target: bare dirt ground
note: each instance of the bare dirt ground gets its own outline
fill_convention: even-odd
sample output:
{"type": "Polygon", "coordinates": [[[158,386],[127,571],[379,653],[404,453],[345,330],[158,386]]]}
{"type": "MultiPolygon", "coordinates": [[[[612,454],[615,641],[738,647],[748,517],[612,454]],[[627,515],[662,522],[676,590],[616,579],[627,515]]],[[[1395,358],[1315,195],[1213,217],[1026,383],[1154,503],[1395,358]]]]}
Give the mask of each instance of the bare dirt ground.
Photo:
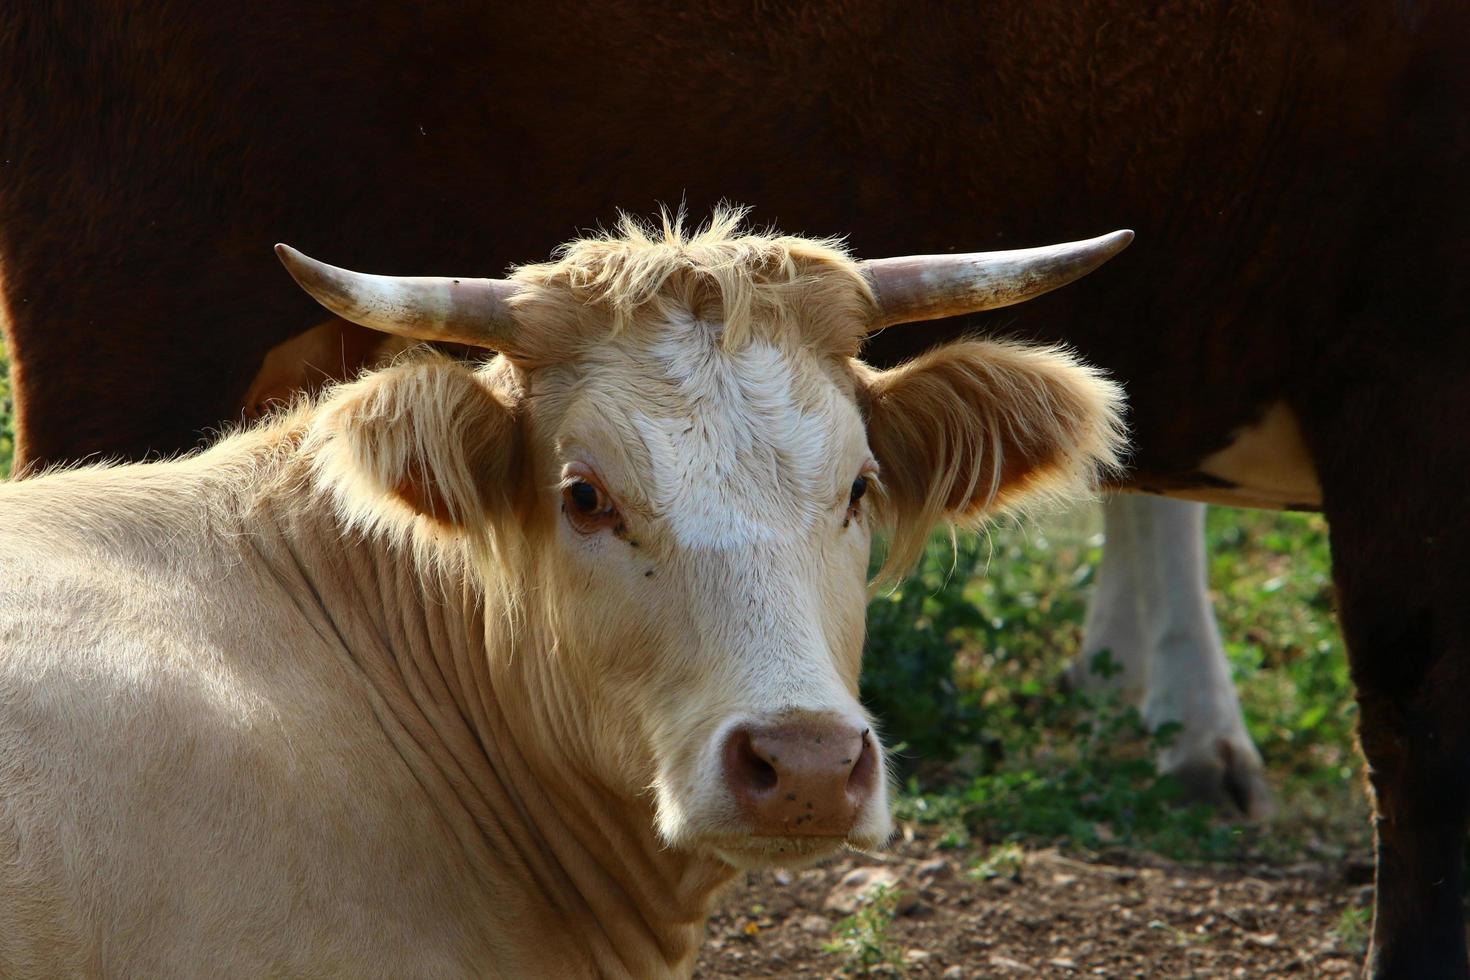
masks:
{"type": "Polygon", "coordinates": [[[897,965],[880,967],[867,975],[920,978],[1163,977],[1355,977],[1371,899],[1370,870],[1364,859],[1286,867],[1177,864],[1154,855],[1119,852],[1078,859],[1053,849],[1030,852],[995,878],[974,873],[975,853],[964,850],[937,850],[932,841],[915,838],[876,858],[851,853],[806,871],[750,874],[727,894],[710,923],[696,973],[697,978],[861,976],[844,953],[823,950],[846,932],[840,924],[865,889],[887,881],[896,894],[892,918],[877,917],[897,965]]]}

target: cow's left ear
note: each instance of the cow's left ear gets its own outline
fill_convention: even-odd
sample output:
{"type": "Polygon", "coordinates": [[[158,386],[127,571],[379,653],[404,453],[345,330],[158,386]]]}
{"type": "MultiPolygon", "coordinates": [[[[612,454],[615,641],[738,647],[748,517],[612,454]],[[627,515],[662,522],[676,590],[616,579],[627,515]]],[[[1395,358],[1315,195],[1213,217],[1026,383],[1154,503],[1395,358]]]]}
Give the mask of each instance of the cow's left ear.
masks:
{"type": "Polygon", "coordinates": [[[373,373],[337,390],[327,401],[310,438],[319,480],[330,488],[347,523],[399,537],[416,527],[452,532],[477,527],[515,507],[520,439],[513,404],[468,365],[432,354],[373,373]]]}
{"type": "Polygon", "coordinates": [[[962,341],[943,346],[890,371],[869,373],[861,379],[866,395],[869,444],[878,462],[885,492],[880,511],[892,530],[888,570],[904,570],[915,562],[932,527],[943,521],[970,522],[994,511],[1019,507],[1040,498],[1084,497],[1092,492],[1100,474],[1116,467],[1125,444],[1122,388],[1065,350],[990,341],[962,341]]]}

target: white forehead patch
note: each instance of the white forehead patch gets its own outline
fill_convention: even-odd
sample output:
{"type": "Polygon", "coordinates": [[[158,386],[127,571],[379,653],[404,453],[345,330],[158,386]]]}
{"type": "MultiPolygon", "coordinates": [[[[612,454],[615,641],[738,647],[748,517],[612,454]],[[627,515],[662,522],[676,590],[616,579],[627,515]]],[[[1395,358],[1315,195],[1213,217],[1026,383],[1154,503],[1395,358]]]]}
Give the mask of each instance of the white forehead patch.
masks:
{"type": "Polygon", "coordinates": [[[805,383],[784,353],[770,343],[754,342],[733,353],[718,346],[718,326],[681,318],[648,350],[687,408],[687,417],[653,417],[639,410],[631,414],[652,458],[651,498],[680,544],[687,548],[730,549],[778,539],[811,527],[827,508],[829,453],[840,417],[836,389],[808,392],[805,410],[795,396],[795,385],[805,383]]]}

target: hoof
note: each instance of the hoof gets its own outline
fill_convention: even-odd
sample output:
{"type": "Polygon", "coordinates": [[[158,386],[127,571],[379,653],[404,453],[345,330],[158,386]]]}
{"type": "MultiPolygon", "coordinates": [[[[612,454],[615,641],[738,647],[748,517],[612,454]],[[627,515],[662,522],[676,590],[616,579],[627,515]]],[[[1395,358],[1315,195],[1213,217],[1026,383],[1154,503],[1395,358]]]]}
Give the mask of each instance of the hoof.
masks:
{"type": "Polygon", "coordinates": [[[1160,761],[1160,771],[1182,783],[1187,801],[1206,803],[1254,822],[1267,822],[1274,812],[1274,799],[1265,778],[1260,756],[1248,742],[1242,747],[1222,736],[1210,743],[1199,746],[1192,752],[1181,754],[1177,748],[1168,750],[1160,761]]]}

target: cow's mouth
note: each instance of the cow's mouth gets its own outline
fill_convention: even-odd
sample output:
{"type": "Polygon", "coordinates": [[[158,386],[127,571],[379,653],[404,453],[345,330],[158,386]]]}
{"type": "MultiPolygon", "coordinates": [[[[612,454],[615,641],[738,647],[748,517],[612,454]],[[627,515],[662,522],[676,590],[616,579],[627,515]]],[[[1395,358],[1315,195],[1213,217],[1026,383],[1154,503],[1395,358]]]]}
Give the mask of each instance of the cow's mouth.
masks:
{"type": "Polygon", "coordinates": [[[881,839],[865,840],[850,836],[802,836],[788,837],[741,835],[729,835],[708,841],[706,846],[719,859],[742,870],[806,866],[846,849],[867,852],[880,849],[885,841],[881,839]]]}
{"type": "Polygon", "coordinates": [[[710,845],[713,852],[723,861],[742,870],[757,870],[767,868],[805,866],[842,850],[848,843],[844,837],[789,837],[750,836],[724,839],[710,845]]]}

